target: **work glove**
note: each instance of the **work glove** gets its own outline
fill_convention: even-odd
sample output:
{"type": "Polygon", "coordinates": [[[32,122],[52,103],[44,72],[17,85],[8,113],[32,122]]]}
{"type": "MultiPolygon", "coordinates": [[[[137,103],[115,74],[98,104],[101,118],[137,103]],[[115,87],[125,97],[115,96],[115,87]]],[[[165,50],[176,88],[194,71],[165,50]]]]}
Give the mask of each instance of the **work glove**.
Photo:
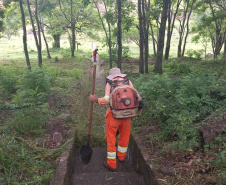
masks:
{"type": "Polygon", "coordinates": [[[140,99],[138,107],[138,111],[139,111],[145,107],[145,105],[143,101],[141,100],[140,99]]]}

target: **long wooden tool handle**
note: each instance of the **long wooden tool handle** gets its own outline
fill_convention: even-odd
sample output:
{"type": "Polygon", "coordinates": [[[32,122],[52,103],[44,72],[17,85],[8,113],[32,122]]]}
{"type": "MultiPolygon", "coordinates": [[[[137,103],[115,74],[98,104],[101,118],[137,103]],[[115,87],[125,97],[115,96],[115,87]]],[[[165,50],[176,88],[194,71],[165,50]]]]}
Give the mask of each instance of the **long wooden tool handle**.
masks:
{"type": "MultiPolygon", "coordinates": [[[[87,144],[89,147],[90,138],[91,130],[92,120],[93,106],[94,102],[91,101],[90,109],[89,122],[88,138],[87,144]]],[[[96,76],[96,57],[94,57],[94,62],[93,73],[92,86],[92,90],[91,94],[94,95],[95,86],[96,76]]]]}

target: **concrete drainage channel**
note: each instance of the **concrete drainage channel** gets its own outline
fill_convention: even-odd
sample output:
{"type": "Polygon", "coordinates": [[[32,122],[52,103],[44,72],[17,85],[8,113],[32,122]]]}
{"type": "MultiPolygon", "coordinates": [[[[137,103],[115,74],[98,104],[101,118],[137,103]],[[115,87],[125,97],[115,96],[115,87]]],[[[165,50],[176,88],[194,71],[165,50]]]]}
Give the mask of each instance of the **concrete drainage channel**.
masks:
{"type": "Polygon", "coordinates": [[[75,143],[74,139],[71,143],[69,143],[63,153],[61,154],[56,171],[49,185],[99,185],[97,184],[103,185],[120,184],[124,185],[128,184],[137,185],[158,185],[152,167],[147,161],[149,153],[145,151],[145,148],[141,148],[141,142],[142,142],[136,134],[131,134],[129,148],[132,155],[132,168],[126,168],[119,166],[120,169],[114,173],[109,171],[103,167],[103,161],[106,157],[106,148],[94,148],[94,152],[90,164],[84,165],[80,163],[78,157],[79,149],[75,149],[75,143]],[[102,178],[104,180],[99,180],[102,178]]]}

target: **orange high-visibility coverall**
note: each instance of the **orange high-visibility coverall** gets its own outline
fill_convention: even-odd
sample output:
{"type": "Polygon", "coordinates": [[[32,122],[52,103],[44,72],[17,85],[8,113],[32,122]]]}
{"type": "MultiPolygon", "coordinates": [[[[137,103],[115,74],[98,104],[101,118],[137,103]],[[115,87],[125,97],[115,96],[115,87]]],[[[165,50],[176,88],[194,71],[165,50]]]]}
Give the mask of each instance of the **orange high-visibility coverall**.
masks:
{"type": "MultiPolygon", "coordinates": [[[[113,168],[117,168],[116,161],[116,145],[115,147],[116,139],[116,135],[118,129],[119,131],[119,135],[118,148],[117,155],[119,160],[122,161],[125,159],[128,146],[129,142],[131,127],[131,118],[119,119],[115,119],[113,116],[109,106],[107,109],[106,114],[106,123],[105,134],[105,138],[107,145],[107,163],[109,167],[113,168]]],[[[105,105],[109,104],[110,91],[111,87],[109,83],[107,83],[105,87],[105,96],[101,98],[98,98],[98,104],[101,105],[105,105]]],[[[112,80],[122,80],[125,78],[117,77],[112,80]]],[[[129,81],[130,86],[134,87],[131,81],[129,81]]]]}
{"type": "Polygon", "coordinates": [[[99,54],[95,49],[92,53],[92,57],[93,55],[94,57],[98,54],[99,54]]]}

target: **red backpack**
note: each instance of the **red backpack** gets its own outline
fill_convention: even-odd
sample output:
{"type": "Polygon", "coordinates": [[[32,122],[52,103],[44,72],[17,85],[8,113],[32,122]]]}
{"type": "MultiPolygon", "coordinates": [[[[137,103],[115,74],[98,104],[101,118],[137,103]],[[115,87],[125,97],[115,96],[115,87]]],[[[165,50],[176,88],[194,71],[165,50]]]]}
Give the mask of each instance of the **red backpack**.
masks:
{"type": "Polygon", "coordinates": [[[113,114],[113,117],[118,119],[121,118],[128,118],[132,117],[137,116],[138,112],[139,100],[139,96],[138,92],[134,88],[129,85],[129,80],[127,79],[123,80],[119,80],[111,81],[110,83],[111,87],[110,100],[110,107],[113,114]]]}

